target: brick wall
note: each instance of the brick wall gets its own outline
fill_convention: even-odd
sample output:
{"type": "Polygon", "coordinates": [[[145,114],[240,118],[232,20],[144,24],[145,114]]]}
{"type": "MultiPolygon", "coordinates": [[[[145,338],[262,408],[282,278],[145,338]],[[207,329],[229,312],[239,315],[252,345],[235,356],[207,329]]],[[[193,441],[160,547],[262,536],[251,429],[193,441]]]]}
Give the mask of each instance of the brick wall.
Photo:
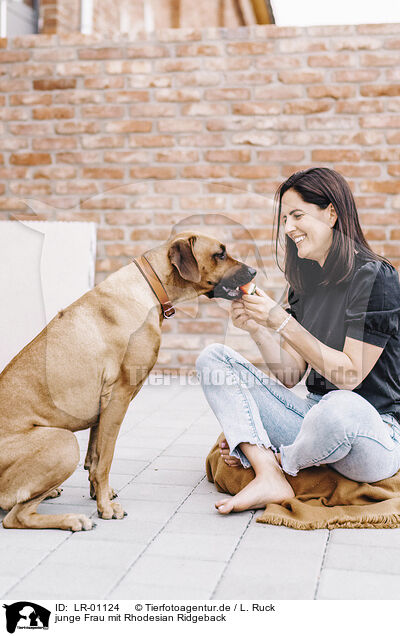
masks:
{"type": "MultiPolygon", "coordinates": [[[[0,218],[32,218],[95,221],[98,225],[98,280],[167,238],[174,225],[195,225],[224,239],[234,254],[261,269],[259,284],[278,299],[284,290],[283,279],[273,260],[271,200],[277,185],[297,169],[319,165],[335,168],[348,179],[356,197],[362,225],[373,248],[400,267],[400,24],[307,28],[254,27],[237,29],[164,30],[147,39],[108,41],[78,34],[27,36],[0,43],[0,218]]],[[[192,366],[199,351],[209,342],[225,341],[256,362],[260,358],[247,335],[229,325],[228,302],[202,299],[178,310],[178,318],[164,322],[164,338],[158,367],[192,366]]]]}

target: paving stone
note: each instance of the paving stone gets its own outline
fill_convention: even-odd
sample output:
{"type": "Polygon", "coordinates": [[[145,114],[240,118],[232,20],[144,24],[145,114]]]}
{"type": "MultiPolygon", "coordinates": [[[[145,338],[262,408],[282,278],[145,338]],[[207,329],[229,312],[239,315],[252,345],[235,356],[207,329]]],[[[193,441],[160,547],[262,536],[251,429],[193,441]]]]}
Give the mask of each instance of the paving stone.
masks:
{"type": "Polygon", "coordinates": [[[14,548],[21,551],[28,550],[32,548],[44,548],[49,551],[64,541],[71,533],[62,530],[54,529],[37,530],[23,529],[5,529],[0,526],[0,544],[2,548],[14,548]]]}
{"type": "Polygon", "coordinates": [[[161,455],[151,463],[151,468],[156,469],[186,470],[202,471],[204,474],[205,470],[205,462],[203,458],[189,457],[170,457],[161,455]]]}
{"type": "Polygon", "coordinates": [[[2,598],[6,598],[6,595],[8,591],[18,583],[19,579],[19,577],[14,575],[0,575],[0,597],[2,598]]]}
{"type": "Polygon", "coordinates": [[[211,589],[216,583],[221,575],[226,563],[222,561],[206,561],[194,559],[189,560],[181,558],[149,555],[145,553],[135,564],[129,571],[121,583],[128,586],[132,583],[136,584],[139,580],[143,586],[147,586],[155,584],[164,587],[174,587],[183,589],[188,588],[211,589]]]}
{"type": "Polygon", "coordinates": [[[370,572],[351,571],[339,569],[324,568],[321,574],[318,590],[317,599],[324,600],[400,600],[400,576],[370,572]]]}
{"type": "Polygon", "coordinates": [[[1,574],[7,576],[21,578],[40,563],[46,556],[48,552],[47,552],[46,548],[37,549],[30,547],[23,550],[15,547],[7,547],[1,546],[0,551],[1,574]]]}
{"type": "Polygon", "coordinates": [[[389,547],[389,548],[400,547],[400,528],[370,529],[361,529],[335,529],[330,532],[330,544],[339,544],[360,545],[374,547],[374,546],[389,547]]]}
{"type": "Polygon", "coordinates": [[[90,531],[82,531],[73,534],[73,541],[108,541],[112,544],[115,542],[131,542],[133,543],[150,542],[157,533],[163,528],[164,524],[161,522],[144,521],[136,519],[130,519],[129,516],[119,520],[114,519],[110,520],[102,520],[96,516],[91,517],[97,526],[90,531]]]}
{"type": "Polygon", "coordinates": [[[119,494],[120,499],[147,500],[152,502],[167,501],[179,503],[187,497],[192,490],[191,486],[176,485],[156,484],[138,483],[134,482],[122,488],[119,494]]]}
{"type": "Polygon", "coordinates": [[[289,549],[283,544],[280,549],[265,547],[265,549],[244,547],[239,545],[227,567],[213,597],[219,599],[288,599],[313,599],[315,593],[323,556],[323,550],[319,554],[304,552],[295,547],[289,549]]]}
{"type": "Polygon", "coordinates": [[[48,556],[45,565],[52,568],[56,564],[77,564],[78,566],[103,567],[118,570],[122,573],[135,561],[147,545],[146,542],[112,542],[99,540],[75,541],[71,537],[71,540],[67,541],[61,545],[48,556]]]}
{"type": "Polygon", "coordinates": [[[149,463],[145,461],[114,458],[111,466],[110,475],[111,480],[114,475],[128,475],[133,477],[140,473],[149,463]]]}
{"type": "Polygon", "coordinates": [[[168,484],[183,485],[189,485],[196,486],[199,481],[204,475],[204,471],[182,470],[157,470],[150,467],[146,469],[134,479],[136,483],[168,484]]]}
{"type": "Polygon", "coordinates": [[[215,511],[215,513],[203,514],[177,512],[173,518],[165,528],[164,532],[183,533],[190,533],[212,535],[240,536],[244,531],[251,517],[251,512],[246,512],[236,513],[235,516],[224,516],[215,511]]]}
{"type": "Polygon", "coordinates": [[[206,561],[228,561],[236,548],[239,539],[233,535],[216,535],[212,536],[203,534],[167,533],[161,533],[150,545],[146,551],[146,555],[156,555],[172,557],[177,557],[190,560],[194,559],[200,559],[206,561]]]}
{"type": "Polygon", "coordinates": [[[204,600],[209,599],[212,591],[212,586],[202,589],[194,587],[182,586],[173,586],[169,585],[165,587],[155,584],[145,585],[139,581],[134,581],[129,579],[129,581],[122,581],[106,598],[112,600],[131,600],[131,599],[148,601],[161,600],[159,601],[174,600],[204,600]]]}
{"type": "Polygon", "coordinates": [[[72,564],[63,564],[61,577],[60,572],[60,563],[54,563],[51,567],[45,562],[40,565],[7,593],[4,598],[11,598],[15,600],[26,600],[27,596],[30,600],[63,599],[101,599],[106,597],[107,592],[118,579],[120,575],[114,568],[90,567],[76,563],[72,564]]]}
{"type": "Polygon", "coordinates": [[[256,520],[258,513],[256,513],[253,521],[247,530],[241,542],[241,547],[249,547],[265,549],[265,547],[272,548],[279,550],[284,546],[310,553],[314,552],[321,555],[324,552],[328,538],[329,531],[324,529],[309,531],[296,530],[288,527],[257,523],[256,520]]]}
{"type": "Polygon", "coordinates": [[[179,510],[180,513],[215,513],[215,502],[218,498],[218,493],[198,493],[194,492],[182,505],[179,510]]]}
{"type": "Polygon", "coordinates": [[[203,463],[205,463],[205,458],[206,458],[211,447],[210,443],[205,444],[191,445],[191,446],[177,442],[173,444],[163,451],[162,456],[175,457],[183,457],[187,458],[194,457],[199,457],[203,459],[203,463]]]}
{"type": "Polygon", "coordinates": [[[377,546],[370,550],[366,550],[364,545],[329,544],[329,542],[326,554],[324,566],[327,568],[348,570],[355,571],[362,571],[375,572],[383,574],[391,574],[400,575],[400,549],[377,546]]]}
{"type": "Polygon", "coordinates": [[[173,515],[176,509],[176,502],[148,501],[144,500],[134,501],[131,499],[124,500],[122,497],[121,502],[125,511],[128,513],[130,520],[136,519],[141,521],[162,522],[166,523],[169,518],[173,515]]]}

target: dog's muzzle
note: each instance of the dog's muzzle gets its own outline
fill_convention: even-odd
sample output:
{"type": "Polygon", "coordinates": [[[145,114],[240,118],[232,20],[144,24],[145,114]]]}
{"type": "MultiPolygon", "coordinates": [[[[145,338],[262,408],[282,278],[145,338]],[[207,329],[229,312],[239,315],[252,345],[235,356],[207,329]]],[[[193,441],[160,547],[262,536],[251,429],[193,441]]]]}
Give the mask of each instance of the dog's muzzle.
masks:
{"type": "Polygon", "coordinates": [[[235,300],[241,298],[243,292],[238,288],[242,285],[244,285],[252,280],[258,271],[252,267],[244,266],[240,266],[239,268],[235,268],[234,272],[228,276],[223,277],[215,286],[212,290],[203,294],[210,298],[222,298],[230,300],[235,300]]]}

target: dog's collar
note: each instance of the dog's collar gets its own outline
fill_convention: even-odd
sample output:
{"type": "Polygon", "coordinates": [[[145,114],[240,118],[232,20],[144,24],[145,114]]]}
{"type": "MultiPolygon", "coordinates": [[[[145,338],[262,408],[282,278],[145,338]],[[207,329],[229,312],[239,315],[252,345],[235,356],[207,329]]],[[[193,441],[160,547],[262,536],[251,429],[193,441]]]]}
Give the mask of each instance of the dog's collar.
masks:
{"type": "Polygon", "coordinates": [[[132,260],[137,266],[155,294],[162,308],[164,318],[171,318],[175,313],[175,309],[170,301],[163,285],[157,274],[145,256],[143,255],[132,260]]]}

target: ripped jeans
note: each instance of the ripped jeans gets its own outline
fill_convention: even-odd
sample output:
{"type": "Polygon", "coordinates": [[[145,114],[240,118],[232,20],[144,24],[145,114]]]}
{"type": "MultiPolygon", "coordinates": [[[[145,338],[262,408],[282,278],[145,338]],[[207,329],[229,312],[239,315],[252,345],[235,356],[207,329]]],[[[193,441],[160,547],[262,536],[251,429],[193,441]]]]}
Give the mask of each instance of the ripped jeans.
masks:
{"type": "Polygon", "coordinates": [[[324,395],[309,392],[305,399],[269,377],[231,348],[221,344],[212,344],[203,349],[196,362],[197,374],[208,402],[221,425],[232,456],[239,458],[244,467],[249,467],[250,463],[239,447],[239,443],[246,442],[280,452],[283,472],[294,476],[301,469],[328,463],[343,476],[356,481],[372,483],[393,476],[400,468],[400,425],[392,414],[381,414],[364,398],[350,390],[334,390],[324,395]]]}

